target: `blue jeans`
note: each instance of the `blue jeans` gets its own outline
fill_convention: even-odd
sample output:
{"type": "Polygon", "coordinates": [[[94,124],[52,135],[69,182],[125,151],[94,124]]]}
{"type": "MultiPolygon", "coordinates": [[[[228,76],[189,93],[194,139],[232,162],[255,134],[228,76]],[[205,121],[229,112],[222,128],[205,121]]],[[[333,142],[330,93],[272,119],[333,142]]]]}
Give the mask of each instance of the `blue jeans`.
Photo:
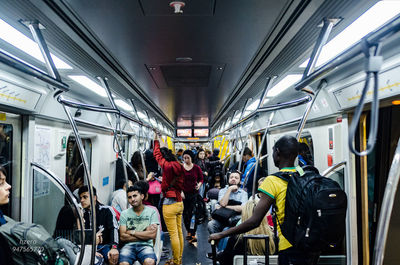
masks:
{"type": "Polygon", "coordinates": [[[136,244],[130,244],[126,245],[121,249],[119,257],[119,263],[126,262],[132,265],[135,261],[139,261],[142,265],[144,261],[144,260],[148,258],[152,259],[157,262],[157,258],[154,252],[154,251],[153,247],[146,244],[134,243],[136,244]]]}

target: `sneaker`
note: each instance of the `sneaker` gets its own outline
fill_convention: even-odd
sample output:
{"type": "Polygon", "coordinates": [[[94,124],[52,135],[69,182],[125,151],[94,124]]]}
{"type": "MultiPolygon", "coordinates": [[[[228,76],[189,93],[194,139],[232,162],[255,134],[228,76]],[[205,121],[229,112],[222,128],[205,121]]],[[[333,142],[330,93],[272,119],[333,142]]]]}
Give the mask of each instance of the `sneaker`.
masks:
{"type": "Polygon", "coordinates": [[[186,238],[186,240],[190,241],[188,240],[192,239],[192,236],[190,232],[188,232],[186,238]]]}

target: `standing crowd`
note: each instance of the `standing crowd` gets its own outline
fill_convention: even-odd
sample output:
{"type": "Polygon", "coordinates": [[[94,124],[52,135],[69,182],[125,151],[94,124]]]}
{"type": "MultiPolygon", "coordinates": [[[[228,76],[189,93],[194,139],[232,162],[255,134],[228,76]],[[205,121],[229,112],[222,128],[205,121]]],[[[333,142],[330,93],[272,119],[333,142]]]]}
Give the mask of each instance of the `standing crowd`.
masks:
{"type": "MultiPolygon", "coordinates": [[[[91,239],[89,232],[96,233],[96,263],[128,265],[136,261],[146,265],[155,265],[158,259],[154,245],[163,232],[169,234],[173,257],[164,264],[171,265],[181,265],[185,239],[191,244],[197,243],[196,231],[199,224],[208,220],[209,241],[216,240],[218,252],[216,257],[208,256],[219,260],[220,264],[232,264],[234,254],[244,254],[244,245],[243,234],[261,234],[270,236],[268,247],[264,241],[249,240],[248,254],[261,255],[278,252],[279,264],[316,264],[321,251],[305,251],[292,244],[285,236],[281,226],[285,222],[285,202],[288,183],[281,174],[304,173],[301,168],[295,166],[295,161],[299,154],[299,144],[296,139],[290,136],[284,136],[276,142],[273,148],[273,160],[280,173],[265,177],[261,174],[254,176],[254,170],[256,161],[251,150],[247,146],[243,151],[243,167],[239,169],[235,164],[229,171],[225,180],[218,154],[219,150],[214,150],[212,154],[201,149],[178,151],[175,156],[169,148],[160,145],[157,135],[152,150],[145,151],[144,156],[138,151],[133,154],[131,161],[132,171],[128,181],[120,178],[116,184],[116,191],[112,194],[110,206],[98,202],[96,189],[93,187],[96,224],[95,230],[92,223],[88,186],[82,186],[77,189],[85,227],[80,228],[77,224],[75,214],[71,207],[66,206],[60,211],[54,235],[57,235],[57,231],[83,229],[88,232],[87,238],[91,239]],[[258,189],[252,194],[253,181],[258,181],[258,189]],[[211,210],[207,211],[205,201],[209,204],[211,210]],[[186,231],[186,237],[184,238],[182,223],[186,231]],[[134,174],[141,180],[135,181],[134,174]]],[[[0,205],[7,204],[10,187],[4,180],[5,170],[0,167],[0,205]]],[[[7,220],[0,211],[0,232],[7,224],[7,220]]],[[[311,159],[302,152],[301,163],[313,164],[311,159]]],[[[5,260],[7,250],[0,248],[0,258],[5,260]]],[[[77,258],[70,254],[69,259],[72,265],[77,258]]],[[[0,245],[5,243],[0,236],[0,245]]]]}

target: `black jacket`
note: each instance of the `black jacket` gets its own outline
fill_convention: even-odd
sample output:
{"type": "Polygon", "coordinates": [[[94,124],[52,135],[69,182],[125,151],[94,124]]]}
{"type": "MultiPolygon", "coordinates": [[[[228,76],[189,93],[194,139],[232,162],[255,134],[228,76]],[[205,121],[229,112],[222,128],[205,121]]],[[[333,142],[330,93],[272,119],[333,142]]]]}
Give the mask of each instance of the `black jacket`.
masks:
{"type": "MultiPolygon", "coordinates": [[[[100,230],[101,227],[105,228],[102,233],[103,242],[102,245],[111,244],[118,244],[119,240],[118,233],[118,222],[117,222],[114,210],[109,206],[103,205],[96,201],[96,232],[100,230]]],[[[90,210],[86,209],[84,211],[85,229],[91,229],[91,223],[90,210]]]]}

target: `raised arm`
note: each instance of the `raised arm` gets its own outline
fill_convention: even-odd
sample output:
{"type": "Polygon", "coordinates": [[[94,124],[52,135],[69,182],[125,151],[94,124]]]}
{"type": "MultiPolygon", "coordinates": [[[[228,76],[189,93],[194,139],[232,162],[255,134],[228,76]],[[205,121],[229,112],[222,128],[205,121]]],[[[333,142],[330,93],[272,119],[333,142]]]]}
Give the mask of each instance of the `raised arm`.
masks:
{"type": "Polygon", "coordinates": [[[153,153],[154,157],[159,165],[163,168],[167,162],[163,156],[160,150],[160,145],[159,140],[154,140],[154,148],[153,153]]]}
{"type": "Polygon", "coordinates": [[[247,220],[239,225],[240,226],[233,227],[229,229],[219,233],[214,233],[209,236],[209,241],[214,240],[219,240],[222,238],[232,235],[245,233],[257,227],[261,224],[262,220],[267,213],[271,206],[274,201],[272,198],[267,195],[262,193],[260,200],[257,205],[252,216],[247,220]]]}

